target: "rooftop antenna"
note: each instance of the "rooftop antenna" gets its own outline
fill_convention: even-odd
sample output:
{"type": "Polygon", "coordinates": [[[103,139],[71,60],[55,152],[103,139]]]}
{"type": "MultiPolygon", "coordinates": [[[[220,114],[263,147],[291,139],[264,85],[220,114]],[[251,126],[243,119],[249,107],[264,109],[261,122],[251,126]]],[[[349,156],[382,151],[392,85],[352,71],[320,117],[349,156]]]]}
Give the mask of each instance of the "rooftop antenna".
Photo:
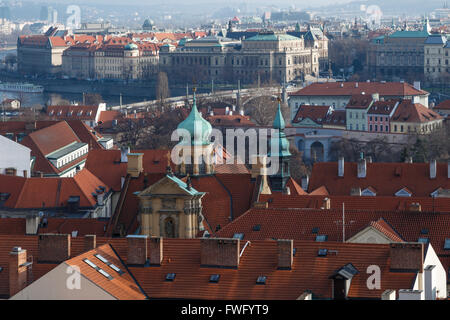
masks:
{"type": "Polygon", "coordinates": [[[345,204],[343,201],[342,206],[342,217],[343,221],[342,228],[342,235],[343,243],[345,243],[345,204]]]}

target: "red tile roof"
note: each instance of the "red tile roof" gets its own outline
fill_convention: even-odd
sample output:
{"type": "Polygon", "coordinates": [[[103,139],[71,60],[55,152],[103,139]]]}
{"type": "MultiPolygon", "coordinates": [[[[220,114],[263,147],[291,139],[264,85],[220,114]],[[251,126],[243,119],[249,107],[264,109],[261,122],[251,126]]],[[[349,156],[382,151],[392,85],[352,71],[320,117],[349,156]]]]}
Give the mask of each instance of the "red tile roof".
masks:
{"type": "Polygon", "coordinates": [[[392,241],[397,242],[404,242],[404,241],[400,235],[382,218],[380,218],[380,219],[376,221],[372,221],[369,225],[382,233],[392,241]]]}
{"type": "Polygon", "coordinates": [[[81,142],[66,121],[62,121],[54,124],[50,126],[34,132],[30,133],[21,143],[31,148],[33,152],[39,151],[45,156],[59,149],[68,145],[73,142],[81,142]],[[30,143],[30,146],[26,145],[30,143]]]}
{"type": "Polygon", "coordinates": [[[416,89],[408,83],[394,82],[360,82],[356,85],[357,82],[328,82],[324,83],[314,83],[296,92],[290,94],[290,96],[309,96],[313,95],[320,96],[351,96],[356,94],[360,94],[363,92],[370,97],[371,94],[377,93],[381,96],[397,96],[402,97],[416,95],[422,95],[429,94],[425,91],[416,89]]]}
{"type": "Polygon", "coordinates": [[[107,191],[109,187],[86,169],[82,169],[74,178],[33,178],[13,177],[4,175],[0,175],[0,193],[11,193],[9,199],[5,202],[4,206],[12,209],[65,207],[70,196],[80,196],[80,207],[92,207],[96,205],[96,199],[91,195],[100,186],[105,186],[107,191]]]}
{"type": "Polygon", "coordinates": [[[391,121],[405,122],[418,123],[424,123],[437,120],[444,119],[439,114],[424,106],[420,104],[415,104],[410,100],[404,100],[400,103],[392,117],[391,121]]]}
{"type": "MultiPolygon", "coordinates": [[[[411,289],[416,276],[416,273],[390,272],[389,246],[381,244],[356,244],[331,242],[321,243],[306,241],[293,241],[298,254],[294,256],[292,270],[277,270],[277,241],[252,241],[246,248],[241,257],[238,269],[208,268],[200,266],[200,239],[163,239],[163,261],[160,267],[127,267],[138,283],[136,284],[128,273],[121,283],[100,283],[93,273],[88,275],[94,283],[122,298],[133,298],[142,297],[138,284],[150,298],[219,299],[240,299],[253,300],[296,299],[307,290],[312,291],[314,298],[332,298],[332,289],[330,277],[338,269],[350,263],[360,272],[352,278],[349,296],[353,298],[380,298],[383,291],[387,289],[411,289]],[[381,290],[368,290],[366,283],[367,279],[365,271],[369,265],[377,264],[381,270],[381,290]],[[330,250],[336,250],[337,254],[330,253],[325,257],[317,257],[317,251],[325,247],[330,250]],[[265,285],[256,285],[256,278],[261,275],[265,275],[267,280],[265,285]],[[210,274],[220,274],[219,283],[209,283],[210,274]],[[174,282],[164,281],[167,273],[177,273],[174,282]]],[[[9,288],[8,281],[8,257],[12,247],[19,246],[27,250],[27,254],[38,258],[38,240],[36,236],[0,236],[0,266],[4,267],[4,271],[0,273],[0,296],[8,297],[9,288]]],[[[127,239],[97,238],[97,251],[126,271],[121,261],[127,262],[127,239]]],[[[84,238],[71,238],[71,262],[81,266],[81,259],[92,255],[94,251],[84,252],[84,238]]],[[[33,277],[35,281],[58,265],[37,263],[33,267],[33,277]]],[[[108,270],[98,259],[92,257],[95,263],[108,270]]]]}
{"type": "Polygon", "coordinates": [[[353,95],[352,95],[347,105],[346,104],[346,109],[366,109],[372,104],[373,100],[372,96],[371,95],[363,94],[355,94],[353,95]]]}
{"type": "Polygon", "coordinates": [[[368,187],[374,187],[377,191],[377,196],[393,196],[398,191],[406,187],[411,191],[414,197],[429,197],[431,193],[440,187],[446,189],[450,189],[450,182],[447,175],[447,163],[437,163],[437,175],[435,179],[430,179],[430,175],[429,170],[430,164],[426,163],[367,163],[367,173],[366,178],[357,178],[357,163],[345,163],[344,174],[344,178],[338,177],[338,162],[314,163],[308,189],[310,191],[314,190],[324,185],[331,195],[349,195],[352,188],[360,187],[363,190],[368,187]]]}
{"type": "Polygon", "coordinates": [[[297,123],[303,120],[304,119],[308,118],[319,124],[326,118],[329,111],[330,110],[330,106],[317,106],[305,105],[301,105],[298,109],[297,113],[292,121],[293,123],[297,123]]]}
{"type": "Polygon", "coordinates": [[[47,106],[47,115],[55,119],[62,120],[75,120],[73,119],[82,120],[94,120],[96,119],[99,107],[98,106],[78,105],[56,105],[52,106],[47,106]]]}
{"type": "Polygon", "coordinates": [[[85,277],[94,284],[111,295],[120,300],[142,300],[146,299],[146,295],[142,291],[139,286],[122,263],[120,257],[118,257],[111,245],[105,244],[87,252],[66,261],[65,264],[72,266],[77,266],[81,275],[85,277]],[[108,273],[113,279],[108,279],[82,260],[88,259],[100,268],[108,273]],[[120,269],[123,273],[120,274],[94,255],[99,254],[120,269]]]}
{"type": "Polygon", "coordinates": [[[130,267],[131,271],[139,283],[150,298],[202,299],[265,300],[275,300],[280,299],[295,300],[307,290],[312,291],[314,298],[323,299],[328,299],[332,297],[332,284],[329,278],[338,269],[350,263],[360,272],[352,278],[349,297],[354,298],[380,298],[385,289],[393,289],[412,288],[416,273],[396,273],[390,272],[389,245],[347,244],[333,242],[323,243],[300,241],[293,242],[297,252],[293,260],[293,266],[291,270],[277,270],[277,241],[252,241],[246,248],[240,260],[238,269],[208,268],[200,267],[200,239],[164,239],[163,254],[164,258],[161,267],[145,268],[130,267]],[[380,266],[382,283],[380,290],[368,290],[366,283],[367,279],[366,272],[368,266],[375,264],[380,266]],[[339,252],[335,254],[329,253],[327,257],[317,257],[317,251],[324,247],[339,252]],[[262,275],[267,276],[266,285],[256,285],[256,279],[262,275]],[[175,273],[177,278],[172,282],[164,281],[167,273],[175,273]],[[220,274],[219,283],[210,283],[209,279],[212,274],[220,274]]]}
{"type": "Polygon", "coordinates": [[[89,152],[85,166],[88,170],[98,177],[114,190],[119,192],[121,188],[121,177],[125,177],[127,173],[127,163],[121,163],[121,150],[112,150],[94,149],[89,152]]]}
{"type": "MultiPolygon", "coordinates": [[[[317,234],[312,233],[312,228],[319,228],[319,234],[328,236],[328,241],[342,241],[342,208],[329,210],[313,209],[275,208],[262,209],[258,208],[253,208],[226,226],[216,233],[216,237],[231,237],[236,233],[244,233],[244,240],[285,239],[305,240],[314,241],[317,234]],[[258,232],[253,229],[256,224],[261,226],[258,232]]],[[[422,237],[428,238],[439,257],[448,255],[448,250],[444,250],[445,239],[449,237],[448,230],[450,230],[450,213],[409,212],[403,211],[385,211],[387,212],[368,210],[349,210],[346,206],[345,215],[346,223],[345,234],[346,241],[368,226],[373,222],[383,218],[400,237],[406,241],[415,242],[422,237]],[[421,234],[426,229],[429,233],[421,234]]]]}
{"type": "Polygon", "coordinates": [[[401,100],[394,99],[390,99],[392,100],[384,101],[377,101],[372,104],[368,111],[368,114],[372,114],[379,115],[377,114],[386,115],[390,115],[390,114],[395,106],[401,100]]]}
{"type": "Polygon", "coordinates": [[[434,107],[434,109],[441,110],[450,110],[450,99],[446,100],[441,102],[441,103],[434,107]]]}

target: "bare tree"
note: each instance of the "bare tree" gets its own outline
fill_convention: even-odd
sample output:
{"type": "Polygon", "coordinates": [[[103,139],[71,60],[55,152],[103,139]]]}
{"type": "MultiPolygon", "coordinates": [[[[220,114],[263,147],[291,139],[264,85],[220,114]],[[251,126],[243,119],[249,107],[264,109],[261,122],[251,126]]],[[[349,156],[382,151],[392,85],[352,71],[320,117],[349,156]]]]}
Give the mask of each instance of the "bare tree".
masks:
{"type": "MultiPolygon", "coordinates": [[[[278,105],[278,101],[272,97],[266,96],[259,96],[251,99],[245,106],[245,110],[248,115],[259,125],[264,126],[270,126],[274,121],[278,105]]],[[[286,104],[281,104],[281,108],[284,119],[286,124],[290,123],[290,114],[289,109],[286,104]]]]}
{"type": "Polygon", "coordinates": [[[164,100],[169,97],[170,97],[170,93],[168,79],[167,74],[164,72],[159,72],[158,75],[157,79],[156,92],[156,99],[160,101],[160,105],[162,108],[164,104],[164,100]]]}
{"type": "Polygon", "coordinates": [[[89,94],[85,94],[84,98],[85,100],[85,104],[88,105],[99,105],[99,104],[104,102],[104,101],[101,95],[97,93],[87,93],[89,94]]]}

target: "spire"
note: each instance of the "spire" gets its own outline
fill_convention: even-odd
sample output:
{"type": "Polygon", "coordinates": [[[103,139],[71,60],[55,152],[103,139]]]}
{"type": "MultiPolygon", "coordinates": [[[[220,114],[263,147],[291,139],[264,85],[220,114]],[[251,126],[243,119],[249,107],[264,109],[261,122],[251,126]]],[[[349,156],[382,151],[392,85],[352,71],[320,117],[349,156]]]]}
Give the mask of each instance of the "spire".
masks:
{"type": "Polygon", "coordinates": [[[284,130],[285,128],[285,123],[281,110],[281,100],[282,99],[278,98],[278,108],[276,114],[275,119],[273,123],[273,128],[275,129],[284,130]]]}

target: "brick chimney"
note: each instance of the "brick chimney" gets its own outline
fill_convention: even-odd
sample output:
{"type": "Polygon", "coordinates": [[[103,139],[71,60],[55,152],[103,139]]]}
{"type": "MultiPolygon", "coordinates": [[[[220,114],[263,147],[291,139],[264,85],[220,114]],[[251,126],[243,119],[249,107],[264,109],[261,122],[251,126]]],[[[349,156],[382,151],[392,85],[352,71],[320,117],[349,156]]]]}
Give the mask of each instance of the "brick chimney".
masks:
{"type": "Polygon", "coordinates": [[[278,265],[278,269],[283,270],[289,270],[292,268],[293,262],[293,240],[284,240],[280,239],[278,240],[277,241],[277,247],[278,265]]]}
{"type": "Polygon", "coordinates": [[[34,215],[27,215],[26,218],[26,234],[29,235],[36,235],[38,230],[40,218],[38,216],[34,215]]]}
{"type": "Polygon", "coordinates": [[[309,176],[307,175],[303,177],[301,181],[301,186],[304,191],[307,191],[309,186],[309,176]]]}
{"type": "Polygon", "coordinates": [[[19,247],[14,247],[9,255],[9,293],[10,297],[14,296],[17,293],[26,287],[27,283],[27,267],[25,264],[27,261],[27,251],[19,247]]]}
{"type": "Polygon", "coordinates": [[[396,290],[388,289],[383,292],[381,296],[381,300],[396,300],[396,290]]]}
{"type": "Polygon", "coordinates": [[[430,179],[435,179],[437,174],[437,163],[435,159],[432,159],[430,162],[430,179]]]}
{"type": "Polygon", "coordinates": [[[433,269],[437,266],[433,265],[428,265],[425,269],[424,290],[425,288],[425,300],[436,300],[437,294],[434,286],[433,285],[433,269]]]}
{"type": "Polygon", "coordinates": [[[448,174],[448,179],[450,179],[450,160],[448,160],[447,172],[448,174]]]}
{"type": "Polygon", "coordinates": [[[322,202],[322,207],[320,208],[327,210],[331,209],[331,202],[330,198],[326,197],[325,197],[322,202]]]}
{"type": "Polygon", "coordinates": [[[357,165],[357,174],[358,178],[364,178],[366,177],[367,169],[366,159],[359,159],[357,165]]]}
{"type": "Polygon", "coordinates": [[[390,243],[390,255],[391,261],[390,268],[391,270],[414,271],[423,272],[424,250],[423,243],[390,243]]]}
{"type": "Polygon", "coordinates": [[[84,251],[88,251],[92,250],[96,248],[96,235],[85,235],[84,240],[84,251]]]}
{"type": "Polygon", "coordinates": [[[130,148],[128,147],[123,147],[119,150],[121,150],[121,163],[126,163],[128,162],[128,158],[127,156],[130,152],[130,148]]]}
{"type": "Polygon", "coordinates": [[[344,177],[344,165],[345,167],[344,157],[340,157],[338,161],[338,176],[340,177],[344,177]]]}
{"type": "Polygon", "coordinates": [[[421,207],[420,203],[411,203],[409,207],[409,210],[412,212],[421,212],[421,207]]]}
{"type": "Polygon", "coordinates": [[[238,268],[239,263],[239,259],[240,239],[209,238],[211,239],[202,238],[200,246],[201,265],[205,267],[213,267],[234,268],[238,268]]]}
{"type": "Polygon", "coordinates": [[[140,173],[143,172],[143,153],[129,153],[128,156],[128,160],[127,173],[131,175],[131,177],[135,178],[139,177],[140,173]]]}
{"type": "Polygon", "coordinates": [[[71,250],[71,236],[68,234],[40,234],[38,240],[38,262],[59,263],[69,259],[71,250]]]}
{"type": "Polygon", "coordinates": [[[149,243],[150,249],[149,247],[150,253],[150,265],[161,265],[161,263],[163,259],[163,238],[161,237],[153,237],[149,239],[149,243]]]}
{"type": "Polygon", "coordinates": [[[132,265],[144,265],[147,261],[147,242],[148,236],[144,235],[127,235],[128,245],[128,249],[127,264],[132,265]]]}

